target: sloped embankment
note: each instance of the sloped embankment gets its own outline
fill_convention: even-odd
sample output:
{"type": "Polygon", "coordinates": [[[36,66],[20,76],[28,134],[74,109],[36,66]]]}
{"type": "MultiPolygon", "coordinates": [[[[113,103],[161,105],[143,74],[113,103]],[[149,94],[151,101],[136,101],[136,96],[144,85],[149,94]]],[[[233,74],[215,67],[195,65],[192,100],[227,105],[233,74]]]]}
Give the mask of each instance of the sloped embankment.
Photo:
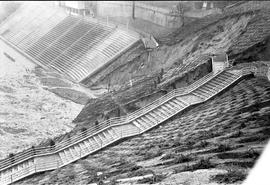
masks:
{"type": "Polygon", "coordinates": [[[16,184],[37,184],[56,183],[63,184],[67,183],[84,184],[94,181],[93,171],[102,171],[109,179],[130,177],[138,175],[143,175],[151,173],[162,174],[167,174],[167,179],[163,181],[175,184],[186,182],[195,183],[191,175],[187,175],[181,178],[176,177],[181,176],[182,172],[189,172],[204,169],[199,173],[204,173],[208,178],[202,179],[205,185],[209,184],[209,178],[213,178],[217,181],[226,181],[226,178],[220,178],[232,175],[225,183],[233,182],[244,179],[249,170],[253,165],[270,137],[269,113],[270,83],[265,79],[251,78],[251,77],[243,80],[226,92],[220,95],[177,116],[174,120],[170,120],[163,124],[159,127],[141,135],[118,144],[80,161],[53,172],[49,172],[44,175],[21,182],[16,184]],[[221,173],[219,176],[209,177],[209,174],[215,175],[221,173]],[[171,180],[175,178],[175,183],[171,180]],[[233,177],[232,172],[235,173],[233,177]]]}

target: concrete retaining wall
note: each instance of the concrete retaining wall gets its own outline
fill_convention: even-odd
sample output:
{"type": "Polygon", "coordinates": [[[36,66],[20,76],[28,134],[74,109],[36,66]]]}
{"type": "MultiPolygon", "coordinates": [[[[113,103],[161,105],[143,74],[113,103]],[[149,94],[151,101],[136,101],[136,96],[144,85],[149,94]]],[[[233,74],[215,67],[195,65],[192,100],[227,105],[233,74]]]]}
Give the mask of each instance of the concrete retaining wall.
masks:
{"type": "MultiPolygon", "coordinates": [[[[141,2],[135,2],[135,18],[141,18],[141,19],[149,21],[162,26],[171,28],[180,27],[182,26],[182,18],[180,17],[171,16],[169,13],[171,11],[168,9],[166,9],[152,6],[140,3],[141,2]]],[[[109,16],[110,17],[131,17],[132,15],[132,1],[113,2],[109,1],[98,1],[97,4],[97,15],[103,17],[109,16]]]]}

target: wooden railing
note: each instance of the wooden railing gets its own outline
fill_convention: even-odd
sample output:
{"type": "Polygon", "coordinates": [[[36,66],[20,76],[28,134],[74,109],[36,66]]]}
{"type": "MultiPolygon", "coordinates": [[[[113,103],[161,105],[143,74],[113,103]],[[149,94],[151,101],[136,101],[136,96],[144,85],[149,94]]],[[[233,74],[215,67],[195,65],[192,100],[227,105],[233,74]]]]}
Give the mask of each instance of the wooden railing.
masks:
{"type": "MultiPolygon", "coordinates": [[[[83,141],[107,129],[112,128],[131,123],[133,120],[142,116],[173,98],[182,95],[188,94],[222,73],[224,71],[220,71],[219,73],[214,74],[210,73],[204,77],[187,87],[183,88],[176,89],[156,100],[150,103],[144,107],[132,113],[122,117],[118,117],[112,118],[101,123],[97,127],[93,127],[89,128],[84,131],[70,137],[70,138],[58,143],[51,147],[37,147],[28,149],[22,152],[18,153],[11,157],[4,159],[0,161],[0,172],[7,170],[12,167],[19,165],[24,162],[32,160],[37,157],[48,156],[54,156],[55,160],[53,163],[52,167],[46,167],[51,161],[44,163],[44,169],[40,165],[37,167],[42,169],[41,171],[51,170],[66,165],[62,163],[59,157],[58,153],[63,150],[83,141]]],[[[19,179],[14,179],[15,174],[1,175],[0,183],[1,182],[6,184],[10,183],[37,172],[37,168],[33,163],[34,167],[33,172],[23,175],[25,168],[15,172],[18,177],[18,173],[22,173],[19,179]],[[10,179],[5,181],[4,178],[10,179]],[[9,178],[5,177],[9,175],[9,178]]],[[[135,130],[132,130],[128,132],[133,134],[122,134],[127,132],[124,129],[122,133],[117,133],[120,137],[118,139],[136,135],[141,133],[139,129],[135,130]]],[[[256,70],[256,67],[252,67],[243,68],[240,72],[240,76],[244,76],[256,70]]],[[[115,141],[115,140],[109,143],[103,143],[105,144],[98,149],[102,148],[115,141]]],[[[81,156],[68,162],[69,163],[79,159],[81,156]]]]}

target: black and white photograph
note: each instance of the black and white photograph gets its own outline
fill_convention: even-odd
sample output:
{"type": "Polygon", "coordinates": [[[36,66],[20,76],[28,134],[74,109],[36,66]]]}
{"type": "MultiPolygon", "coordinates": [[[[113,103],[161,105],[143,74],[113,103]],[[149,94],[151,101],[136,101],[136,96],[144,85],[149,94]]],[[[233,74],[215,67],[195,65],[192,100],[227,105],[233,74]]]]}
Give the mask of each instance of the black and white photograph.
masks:
{"type": "Polygon", "coordinates": [[[270,5],[270,1],[231,1],[0,1],[0,185],[270,185],[270,5]]]}

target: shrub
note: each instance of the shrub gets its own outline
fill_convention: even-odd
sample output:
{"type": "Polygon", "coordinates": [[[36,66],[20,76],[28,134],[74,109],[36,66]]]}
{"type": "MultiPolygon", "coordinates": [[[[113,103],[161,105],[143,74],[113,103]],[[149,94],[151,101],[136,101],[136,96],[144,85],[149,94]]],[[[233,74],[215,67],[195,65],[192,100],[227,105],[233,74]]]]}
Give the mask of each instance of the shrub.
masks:
{"type": "Polygon", "coordinates": [[[9,155],[9,158],[13,158],[14,156],[13,152],[12,154],[11,152],[9,155]]]}
{"type": "Polygon", "coordinates": [[[159,147],[157,146],[153,148],[146,152],[143,159],[145,160],[160,156],[162,153],[159,147]]]}
{"type": "Polygon", "coordinates": [[[51,139],[49,139],[49,144],[50,146],[54,146],[55,145],[55,141],[51,139]]]}

